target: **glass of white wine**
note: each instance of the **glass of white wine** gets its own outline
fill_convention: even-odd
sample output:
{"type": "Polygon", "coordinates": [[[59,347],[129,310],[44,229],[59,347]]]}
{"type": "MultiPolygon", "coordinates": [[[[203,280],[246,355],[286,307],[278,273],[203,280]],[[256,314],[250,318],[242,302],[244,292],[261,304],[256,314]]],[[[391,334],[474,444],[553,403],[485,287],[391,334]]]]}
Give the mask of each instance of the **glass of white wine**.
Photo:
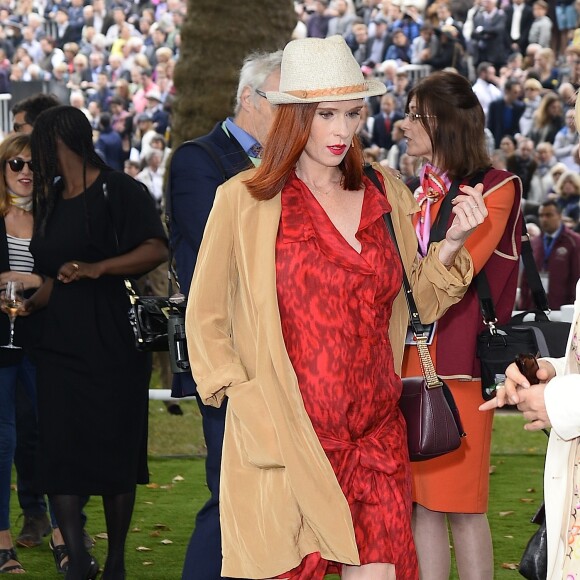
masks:
{"type": "Polygon", "coordinates": [[[8,314],[10,322],[10,336],[9,343],[5,345],[1,345],[2,348],[17,349],[22,348],[13,344],[14,333],[14,325],[16,317],[22,308],[24,301],[24,291],[22,282],[14,281],[8,281],[5,289],[0,296],[0,303],[1,301],[3,311],[8,314]]]}

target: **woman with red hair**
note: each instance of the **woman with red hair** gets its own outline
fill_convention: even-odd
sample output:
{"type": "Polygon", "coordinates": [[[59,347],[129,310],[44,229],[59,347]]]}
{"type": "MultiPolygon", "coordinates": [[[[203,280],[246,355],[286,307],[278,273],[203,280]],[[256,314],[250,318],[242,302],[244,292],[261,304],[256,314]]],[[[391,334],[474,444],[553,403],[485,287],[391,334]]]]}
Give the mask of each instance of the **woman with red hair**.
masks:
{"type": "Polygon", "coordinates": [[[481,194],[467,187],[456,202],[454,227],[423,261],[417,261],[417,242],[409,216],[418,209],[409,191],[396,177],[374,165],[387,196],[364,175],[361,146],[355,136],[365,98],[386,92],[383,83],[366,80],[342,37],[323,39],[306,38],[288,43],[282,61],[280,91],[263,94],[277,109],[260,167],[236,176],[218,189],[202,242],[189,297],[186,326],[191,364],[201,400],[216,407],[228,398],[221,478],[220,511],[223,553],[223,577],[321,580],[327,572],[338,571],[347,579],[418,579],[418,571],[411,529],[410,468],[404,420],[397,405],[401,392],[400,372],[408,315],[402,284],[402,262],[382,216],[390,212],[403,262],[425,322],[434,320],[462,296],[471,278],[471,261],[462,248],[466,238],[485,219],[486,211],[481,194]]]}

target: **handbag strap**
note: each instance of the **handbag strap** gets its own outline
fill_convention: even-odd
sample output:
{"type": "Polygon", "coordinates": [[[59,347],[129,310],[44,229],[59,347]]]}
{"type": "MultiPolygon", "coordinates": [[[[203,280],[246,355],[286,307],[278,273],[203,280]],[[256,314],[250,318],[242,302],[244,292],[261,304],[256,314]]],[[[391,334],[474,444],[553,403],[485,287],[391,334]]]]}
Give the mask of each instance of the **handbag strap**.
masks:
{"type": "MultiPolygon", "coordinates": [[[[120,249],[118,234],[114,223],[110,200],[107,182],[103,180],[102,190],[107,212],[112,228],[117,253],[119,253],[120,249]]],[[[132,306],[134,305],[139,297],[131,281],[128,277],[124,277],[124,283],[128,297],[132,306]]],[[[169,298],[168,302],[171,310],[177,310],[177,306],[169,298]]],[[[169,290],[171,290],[171,285],[170,274],[169,277],[169,290]]],[[[167,295],[171,297],[172,293],[167,295]]],[[[170,254],[170,260],[171,258],[171,252],[170,254]]]]}
{"type": "MultiPolygon", "coordinates": [[[[534,258],[529,237],[526,226],[525,220],[522,215],[522,233],[521,256],[525,275],[536,306],[536,309],[540,311],[550,311],[545,290],[542,284],[534,258]]],[[[497,318],[489,284],[485,271],[481,270],[474,279],[484,323],[493,330],[497,322],[497,318]]]]}
{"type": "MultiPolygon", "coordinates": [[[[441,202],[441,206],[433,224],[430,233],[429,244],[443,240],[447,232],[449,220],[453,206],[452,201],[456,198],[459,193],[459,187],[462,182],[456,179],[452,181],[451,186],[441,202]]],[[[482,170],[475,173],[471,179],[467,183],[470,187],[474,187],[478,183],[482,181],[487,170],[482,170]]]]}
{"type": "MultiPolygon", "coordinates": [[[[437,375],[427,344],[428,332],[426,328],[421,322],[417,307],[405,269],[390,213],[385,213],[383,216],[387,229],[392,239],[401,263],[403,280],[404,292],[410,316],[410,322],[414,335],[419,355],[420,366],[428,388],[441,387],[443,384],[437,375]]],[[[372,166],[365,165],[364,170],[365,174],[374,184],[382,194],[386,196],[385,190],[372,166]]]]}

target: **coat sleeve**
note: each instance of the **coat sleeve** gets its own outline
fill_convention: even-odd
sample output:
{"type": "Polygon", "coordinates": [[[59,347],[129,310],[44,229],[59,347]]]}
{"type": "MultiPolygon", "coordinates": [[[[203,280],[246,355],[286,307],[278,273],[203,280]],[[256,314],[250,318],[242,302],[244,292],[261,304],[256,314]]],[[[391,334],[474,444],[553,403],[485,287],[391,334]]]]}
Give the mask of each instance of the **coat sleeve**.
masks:
{"type": "Polygon", "coordinates": [[[552,427],[561,439],[570,440],[580,436],[580,374],[566,374],[562,376],[557,376],[548,383],[544,393],[546,408],[552,427]]]}
{"type": "Polygon", "coordinates": [[[219,407],[224,399],[226,388],[247,381],[247,373],[233,345],[231,315],[234,295],[238,284],[238,272],[235,261],[233,211],[223,187],[219,187],[216,198],[205,229],[190,290],[186,315],[186,332],[189,356],[198,393],[205,404],[219,407]]]}
{"type": "Polygon", "coordinates": [[[421,260],[415,258],[409,275],[409,279],[422,323],[428,324],[438,319],[454,304],[460,301],[470,285],[473,275],[473,264],[470,256],[466,249],[462,248],[455,258],[455,262],[450,269],[446,268],[439,259],[439,250],[441,242],[432,245],[427,255],[421,260]]]}

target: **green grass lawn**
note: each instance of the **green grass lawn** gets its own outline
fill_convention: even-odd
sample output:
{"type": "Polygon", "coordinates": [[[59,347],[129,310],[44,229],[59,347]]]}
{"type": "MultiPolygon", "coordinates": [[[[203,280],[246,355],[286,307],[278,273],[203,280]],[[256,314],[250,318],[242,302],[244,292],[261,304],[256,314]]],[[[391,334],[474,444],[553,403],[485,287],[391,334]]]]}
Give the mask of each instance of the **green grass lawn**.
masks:
{"type": "MultiPolygon", "coordinates": [[[[207,497],[202,456],[204,448],[200,427],[199,413],[194,402],[182,402],[183,416],[169,416],[161,402],[150,401],[150,460],[151,484],[139,488],[133,521],[127,547],[127,579],[179,580],[184,554],[194,523],[195,514],[207,497]]],[[[523,422],[519,414],[496,414],[493,434],[491,487],[489,517],[494,541],[495,563],[495,579],[522,579],[515,567],[528,539],[537,528],[528,522],[542,498],[542,474],[546,437],[541,433],[529,433],[523,430],[523,422]]],[[[46,540],[42,546],[32,549],[18,549],[19,557],[28,572],[23,578],[42,580],[61,578],[56,572],[46,540]]],[[[104,564],[106,549],[105,528],[100,498],[92,498],[87,507],[88,530],[96,539],[94,553],[100,562],[104,564]]],[[[12,522],[14,535],[18,534],[21,524],[15,491],[12,495],[12,522]]],[[[454,571],[451,578],[458,578],[454,571]]]]}

